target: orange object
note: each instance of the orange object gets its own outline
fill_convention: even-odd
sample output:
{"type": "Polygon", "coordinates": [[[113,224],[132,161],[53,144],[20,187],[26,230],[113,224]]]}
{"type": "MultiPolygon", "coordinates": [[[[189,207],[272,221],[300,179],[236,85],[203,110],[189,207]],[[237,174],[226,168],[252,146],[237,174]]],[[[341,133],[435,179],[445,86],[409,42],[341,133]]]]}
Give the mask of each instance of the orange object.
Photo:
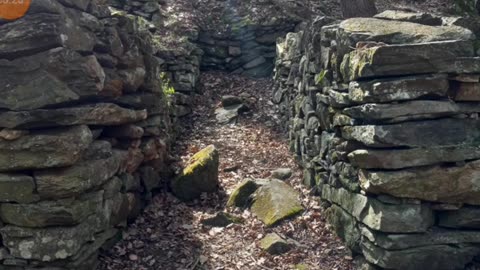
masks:
{"type": "Polygon", "coordinates": [[[31,0],[0,0],[0,19],[9,20],[14,20],[20,18],[24,16],[28,10],[31,4],[31,0]]]}

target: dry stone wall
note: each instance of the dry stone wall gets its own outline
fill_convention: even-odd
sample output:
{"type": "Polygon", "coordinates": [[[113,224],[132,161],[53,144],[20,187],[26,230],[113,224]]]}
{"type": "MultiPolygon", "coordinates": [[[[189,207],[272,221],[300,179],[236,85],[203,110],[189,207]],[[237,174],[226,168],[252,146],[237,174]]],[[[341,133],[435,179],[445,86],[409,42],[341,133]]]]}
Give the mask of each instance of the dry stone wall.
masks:
{"type": "Polygon", "coordinates": [[[66,0],[35,0],[26,16],[16,21],[0,21],[0,181],[0,269],[10,270],[29,269],[95,269],[98,250],[121,236],[118,231],[135,218],[152,196],[152,191],[162,186],[169,175],[169,146],[175,136],[175,124],[178,118],[190,112],[190,96],[195,90],[201,52],[187,41],[169,51],[164,44],[164,37],[154,19],[160,13],[158,1],[131,1],[127,6],[124,1],[66,0]]]}
{"type": "Polygon", "coordinates": [[[336,23],[325,17],[316,19],[301,31],[289,34],[277,44],[276,85],[273,99],[281,109],[291,142],[291,148],[305,169],[304,182],[315,189],[325,203],[328,221],[355,255],[358,269],[439,270],[474,269],[480,254],[479,195],[480,100],[480,58],[476,53],[476,39],[471,31],[451,24],[452,18],[433,21],[428,14],[394,13],[383,13],[380,18],[356,18],[336,23]]]}

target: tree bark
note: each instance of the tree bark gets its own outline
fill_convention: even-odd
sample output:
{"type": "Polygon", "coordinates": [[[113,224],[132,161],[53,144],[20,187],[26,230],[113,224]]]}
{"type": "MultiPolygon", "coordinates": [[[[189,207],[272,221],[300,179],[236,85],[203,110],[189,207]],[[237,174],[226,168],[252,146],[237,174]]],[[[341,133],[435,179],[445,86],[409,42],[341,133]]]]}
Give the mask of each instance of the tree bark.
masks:
{"type": "Polygon", "coordinates": [[[377,10],[375,4],[375,0],[341,0],[341,7],[342,13],[344,18],[361,17],[371,17],[377,13],[377,10]]]}

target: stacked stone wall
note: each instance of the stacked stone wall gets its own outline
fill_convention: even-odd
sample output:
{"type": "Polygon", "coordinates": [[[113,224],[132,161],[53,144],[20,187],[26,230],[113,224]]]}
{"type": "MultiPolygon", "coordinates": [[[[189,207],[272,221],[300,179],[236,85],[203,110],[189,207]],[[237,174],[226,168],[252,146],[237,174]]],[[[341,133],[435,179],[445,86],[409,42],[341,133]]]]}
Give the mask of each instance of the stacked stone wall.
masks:
{"type": "Polygon", "coordinates": [[[276,83],[273,101],[279,105],[291,142],[291,148],[305,169],[304,183],[313,188],[325,203],[327,219],[355,256],[358,269],[390,269],[407,270],[434,269],[438,270],[475,269],[480,252],[479,195],[480,103],[480,59],[476,54],[476,39],[470,30],[448,24],[452,19],[431,20],[432,16],[424,14],[385,13],[379,18],[356,18],[336,23],[325,17],[315,19],[304,30],[289,34],[277,44],[276,83]]]}
{"type": "Polygon", "coordinates": [[[0,21],[0,251],[0,269],[95,269],[99,250],[121,236],[120,229],[135,218],[152,197],[154,190],[162,187],[170,173],[168,152],[175,135],[175,125],[179,117],[188,114],[199,70],[201,51],[186,40],[181,46],[166,46],[163,42],[167,37],[159,32],[161,25],[154,20],[160,15],[159,1],[126,1],[56,0],[34,0],[26,16],[14,21],[0,21]]]}

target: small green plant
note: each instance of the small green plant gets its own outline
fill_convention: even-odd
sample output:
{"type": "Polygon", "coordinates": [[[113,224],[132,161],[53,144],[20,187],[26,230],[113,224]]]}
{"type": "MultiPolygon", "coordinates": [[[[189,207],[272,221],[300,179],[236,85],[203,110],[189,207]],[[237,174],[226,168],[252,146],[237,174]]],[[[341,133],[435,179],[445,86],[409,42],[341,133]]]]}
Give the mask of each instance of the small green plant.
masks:
{"type": "Polygon", "coordinates": [[[161,85],[162,91],[167,101],[168,105],[171,105],[172,97],[175,93],[176,92],[174,87],[172,86],[171,81],[167,73],[163,72],[161,72],[160,75],[161,85]]]}
{"type": "Polygon", "coordinates": [[[321,83],[324,79],[327,73],[327,71],[326,70],[322,70],[319,74],[315,75],[315,84],[317,85],[321,84],[321,83]]]}

